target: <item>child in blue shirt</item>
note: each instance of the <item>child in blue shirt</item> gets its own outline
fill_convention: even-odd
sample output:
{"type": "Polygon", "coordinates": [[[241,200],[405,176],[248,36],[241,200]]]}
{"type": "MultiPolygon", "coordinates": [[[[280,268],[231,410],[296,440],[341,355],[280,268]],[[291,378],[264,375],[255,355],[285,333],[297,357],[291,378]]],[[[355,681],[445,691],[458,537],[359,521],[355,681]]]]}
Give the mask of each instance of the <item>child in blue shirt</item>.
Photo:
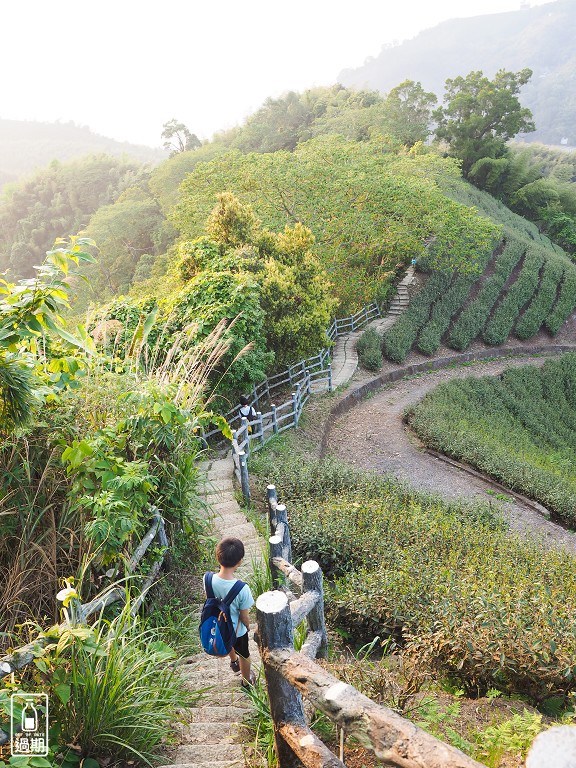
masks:
{"type": "MultiPolygon", "coordinates": [[[[251,665],[248,642],[249,618],[249,609],[255,603],[249,586],[246,584],[231,603],[230,612],[233,625],[236,629],[236,641],[230,654],[230,667],[235,672],[240,672],[242,676],[242,686],[247,687],[255,682],[255,677],[251,670],[251,665]]],[[[216,548],[216,557],[220,566],[220,571],[212,576],[212,587],[216,598],[223,599],[237,580],[234,574],[244,558],[245,550],[243,543],[239,538],[228,537],[221,540],[216,548]]]]}

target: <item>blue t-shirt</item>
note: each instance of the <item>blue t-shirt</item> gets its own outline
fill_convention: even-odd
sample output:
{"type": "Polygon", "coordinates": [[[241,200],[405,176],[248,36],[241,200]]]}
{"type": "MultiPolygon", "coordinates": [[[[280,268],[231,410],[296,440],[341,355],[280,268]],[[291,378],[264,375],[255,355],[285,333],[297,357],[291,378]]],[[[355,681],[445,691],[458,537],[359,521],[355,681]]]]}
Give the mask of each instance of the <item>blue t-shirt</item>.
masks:
{"type": "MultiPolygon", "coordinates": [[[[235,629],[238,628],[236,632],[237,637],[241,637],[248,631],[245,625],[241,622],[238,626],[240,610],[248,609],[255,603],[249,586],[246,584],[232,602],[230,612],[233,625],[235,629]]],[[[216,598],[223,599],[238,579],[227,580],[222,578],[216,574],[213,574],[212,581],[212,587],[216,598]]]]}

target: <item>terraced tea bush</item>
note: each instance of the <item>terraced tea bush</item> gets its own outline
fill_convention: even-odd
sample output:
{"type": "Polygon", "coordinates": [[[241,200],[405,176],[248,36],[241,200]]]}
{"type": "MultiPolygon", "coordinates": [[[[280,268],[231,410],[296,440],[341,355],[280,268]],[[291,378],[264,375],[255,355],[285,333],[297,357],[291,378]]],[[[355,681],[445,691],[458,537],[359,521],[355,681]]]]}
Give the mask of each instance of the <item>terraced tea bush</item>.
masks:
{"type": "Polygon", "coordinates": [[[518,320],[515,327],[515,335],[521,339],[527,339],[535,335],[541,328],[557,298],[558,287],[561,283],[567,267],[563,259],[559,257],[549,256],[545,261],[538,290],[532,299],[528,307],[518,320]]]}
{"type": "Polygon", "coordinates": [[[516,281],[512,284],[499,304],[484,331],[483,338],[486,343],[493,345],[504,343],[510,334],[520,311],[533,296],[538,286],[540,271],[545,262],[544,251],[537,246],[531,245],[527,251],[521,272],[516,281]]]}
{"type": "Polygon", "coordinates": [[[440,385],[410,412],[408,420],[419,436],[427,445],[471,464],[514,490],[518,490],[543,504],[568,525],[576,525],[576,479],[573,469],[576,458],[576,355],[568,354],[557,360],[547,360],[540,370],[532,366],[508,369],[499,377],[469,378],[440,385]]]}
{"type": "Polygon", "coordinates": [[[383,334],[382,348],[386,357],[394,362],[403,362],[413,345],[421,328],[425,325],[429,318],[431,305],[448,289],[453,275],[441,272],[434,272],[418,295],[412,300],[408,308],[399,318],[394,325],[383,334]]]}
{"type": "Polygon", "coordinates": [[[567,268],[564,273],[564,278],[560,287],[558,298],[553,308],[551,313],[545,321],[546,328],[554,335],[557,333],[570,314],[576,306],[576,269],[569,269],[567,268]]]}
{"type": "Polygon", "coordinates": [[[481,695],[490,689],[527,696],[537,704],[553,696],[565,697],[576,688],[576,563],[571,556],[525,536],[512,535],[494,512],[484,506],[446,504],[437,497],[415,492],[404,484],[365,475],[337,465],[290,460],[273,464],[278,493],[287,505],[295,559],[317,559],[332,582],[326,602],[330,625],[344,630],[359,643],[369,642],[375,636],[392,636],[419,665],[451,677],[470,694],[481,695]],[[289,489],[298,489],[293,499],[289,489]]]}
{"type": "Polygon", "coordinates": [[[467,349],[470,344],[481,332],[485,325],[491,311],[508,279],[525,252],[525,246],[518,240],[509,236],[504,246],[502,253],[498,255],[495,261],[495,269],[494,274],[485,279],[475,298],[463,311],[451,331],[448,340],[449,346],[459,351],[467,349]]]}
{"type": "Polygon", "coordinates": [[[417,349],[424,354],[431,355],[437,351],[453,316],[459,310],[469,293],[471,288],[477,280],[477,276],[457,276],[450,287],[440,299],[435,302],[432,308],[429,321],[418,336],[417,349]]]}
{"type": "Polygon", "coordinates": [[[383,357],[381,348],[382,344],[382,340],[377,331],[373,328],[368,328],[361,336],[358,340],[357,345],[357,351],[360,365],[364,368],[371,371],[378,371],[382,367],[383,357]]]}

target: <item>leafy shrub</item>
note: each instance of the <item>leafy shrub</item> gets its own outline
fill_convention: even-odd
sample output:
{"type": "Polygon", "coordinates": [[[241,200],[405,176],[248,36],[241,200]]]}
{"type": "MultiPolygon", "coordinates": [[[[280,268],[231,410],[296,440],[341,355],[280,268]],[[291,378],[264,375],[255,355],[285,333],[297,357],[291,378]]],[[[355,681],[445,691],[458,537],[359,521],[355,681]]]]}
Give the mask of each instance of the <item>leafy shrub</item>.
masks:
{"type": "Polygon", "coordinates": [[[483,333],[483,338],[486,343],[493,345],[502,344],[510,334],[520,311],[530,300],[536,291],[539,281],[540,271],[545,262],[545,252],[537,246],[531,245],[527,251],[522,269],[517,279],[509,288],[498,305],[483,333]]]}
{"type": "Polygon", "coordinates": [[[421,403],[412,410],[409,416],[410,424],[427,445],[470,463],[512,488],[517,489],[541,502],[566,523],[573,526],[576,521],[576,485],[573,468],[576,455],[576,356],[571,354],[558,359],[546,361],[540,370],[530,366],[506,370],[501,377],[468,378],[443,384],[427,395],[421,403]]]}
{"type": "Polygon", "coordinates": [[[535,335],[540,329],[556,300],[558,287],[561,283],[566,268],[571,268],[568,262],[560,257],[554,256],[548,256],[543,266],[540,284],[538,290],[527,308],[521,316],[515,326],[515,335],[521,339],[527,339],[535,335]]]}
{"type": "Polygon", "coordinates": [[[508,238],[501,253],[495,257],[495,270],[494,274],[485,279],[473,301],[465,307],[451,331],[448,340],[449,346],[460,351],[467,349],[470,344],[481,332],[506,282],[525,251],[525,246],[516,239],[507,234],[508,238]]]}
{"type": "Polygon", "coordinates": [[[52,722],[56,722],[59,746],[77,745],[82,757],[95,756],[153,761],[158,748],[172,730],[176,710],[183,706],[191,706],[199,697],[198,693],[185,690],[184,684],[171,665],[175,658],[175,652],[161,640],[158,630],[143,627],[138,617],[131,617],[129,601],[118,617],[109,622],[101,618],[92,626],[78,625],[66,627],[61,632],[57,626],[46,632],[49,642],[44,655],[34,663],[43,676],[43,690],[49,687],[52,722]]]}
{"type": "Polygon", "coordinates": [[[373,328],[368,328],[361,336],[358,340],[357,345],[357,351],[360,365],[370,371],[378,371],[382,367],[383,359],[381,347],[381,338],[377,331],[373,328]]]}

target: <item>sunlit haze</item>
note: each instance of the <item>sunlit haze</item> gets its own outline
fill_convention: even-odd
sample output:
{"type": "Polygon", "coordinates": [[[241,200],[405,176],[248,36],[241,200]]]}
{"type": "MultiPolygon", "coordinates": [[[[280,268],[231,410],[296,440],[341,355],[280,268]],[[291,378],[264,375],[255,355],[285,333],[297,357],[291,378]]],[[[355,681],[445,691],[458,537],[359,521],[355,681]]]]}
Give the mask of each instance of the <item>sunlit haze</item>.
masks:
{"type": "Polygon", "coordinates": [[[451,0],[390,2],[325,0],[293,0],[289,4],[265,0],[221,0],[217,4],[184,1],[100,0],[96,3],[66,0],[15,0],[3,4],[0,53],[2,80],[0,118],[74,122],[116,139],[158,146],[163,123],[176,117],[201,138],[209,138],[214,132],[241,123],[246,116],[257,109],[268,96],[278,96],[287,91],[333,84],[342,68],[361,66],[367,57],[378,55],[383,46],[415,36],[418,32],[449,18],[518,10],[521,0],[451,0]]]}

